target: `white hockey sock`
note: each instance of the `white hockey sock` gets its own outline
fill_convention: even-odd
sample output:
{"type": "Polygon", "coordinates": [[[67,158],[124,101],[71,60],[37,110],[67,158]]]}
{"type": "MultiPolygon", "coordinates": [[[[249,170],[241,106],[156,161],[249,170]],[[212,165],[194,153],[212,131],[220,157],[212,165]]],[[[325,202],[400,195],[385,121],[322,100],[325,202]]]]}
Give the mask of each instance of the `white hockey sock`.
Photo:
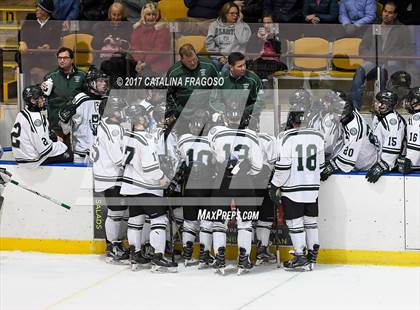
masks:
{"type": "Polygon", "coordinates": [[[222,247],[226,247],[226,239],[227,223],[215,222],[213,224],[213,242],[214,252],[217,253],[218,248],[222,247]]]}
{"type": "Polygon", "coordinates": [[[146,243],[150,242],[150,220],[147,215],[145,219],[145,223],[143,224],[142,237],[141,243],[142,245],[146,243]]]}
{"type": "Polygon", "coordinates": [[[286,220],[286,223],[289,229],[289,233],[292,241],[295,252],[295,254],[302,255],[304,249],[306,245],[305,237],[305,233],[303,221],[303,217],[301,217],[296,219],[290,220],[286,220]]]}
{"type": "Polygon", "coordinates": [[[239,219],[237,219],[238,233],[238,241],[237,239],[238,246],[238,250],[239,248],[243,248],[246,250],[246,254],[250,254],[251,249],[252,237],[252,222],[250,221],[242,221],[239,219]]]}
{"type": "Polygon", "coordinates": [[[260,221],[260,219],[257,223],[256,230],[257,240],[260,241],[262,246],[268,246],[270,234],[270,230],[272,226],[273,223],[272,222],[260,221]]]}
{"type": "Polygon", "coordinates": [[[168,220],[166,215],[163,215],[151,220],[150,219],[151,223],[150,228],[151,226],[150,237],[150,242],[155,251],[155,253],[162,253],[163,255],[165,248],[166,235],[165,233],[167,225],[168,220]]]}
{"type": "Polygon", "coordinates": [[[183,243],[184,247],[188,241],[194,243],[199,229],[199,222],[197,221],[184,220],[182,236],[183,243]]]}
{"type": "Polygon", "coordinates": [[[139,215],[137,216],[128,218],[128,222],[127,235],[129,245],[134,245],[135,247],[135,252],[140,251],[141,247],[141,238],[145,215],[139,215]]]}
{"type": "Polygon", "coordinates": [[[318,228],[317,223],[317,217],[312,217],[304,216],[304,227],[306,235],[306,244],[309,250],[312,250],[314,244],[319,244],[318,228]]]}
{"type": "Polygon", "coordinates": [[[199,233],[200,244],[203,244],[204,246],[204,250],[211,250],[212,240],[212,234],[213,226],[213,222],[203,220],[200,224],[200,235],[199,233]]]}
{"type": "Polygon", "coordinates": [[[124,211],[113,211],[109,209],[107,211],[107,217],[105,221],[105,231],[107,240],[111,242],[114,242],[119,240],[119,236],[120,228],[122,221],[124,211]]]}

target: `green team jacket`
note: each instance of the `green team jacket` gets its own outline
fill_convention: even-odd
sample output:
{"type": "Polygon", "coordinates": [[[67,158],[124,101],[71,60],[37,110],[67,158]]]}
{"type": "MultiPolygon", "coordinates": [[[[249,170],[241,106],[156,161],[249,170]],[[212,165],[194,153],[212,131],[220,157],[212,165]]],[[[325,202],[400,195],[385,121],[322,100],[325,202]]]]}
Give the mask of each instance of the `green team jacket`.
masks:
{"type": "Polygon", "coordinates": [[[47,113],[48,111],[48,119],[51,129],[61,129],[58,123],[58,113],[61,108],[68,102],[72,100],[74,96],[81,92],[87,92],[87,86],[84,72],[81,71],[74,67],[72,72],[67,75],[62,72],[59,68],[47,74],[44,78],[44,81],[51,77],[53,81],[53,88],[48,100],[47,113]]]}
{"type": "Polygon", "coordinates": [[[263,88],[261,80],[253,71],[247,70],[244,76],[237,78],[231,76],[230,72],[227,72],[222,75],[224,81],[223,85],[214,89],[210,99],[210,105],[213,112],[223,113],[225,109],[225,104],[232,102],[246,103],[245,108],[245,113],[253,113],[253,115],[258,116],[263,108],[264,104],[263,95],[263,88]]]}
{"type": "Polygon", "coordinates": [[[209,99],[213,85],[208,85],[212,82],[219,78],[218,72],[211,60],[198,56],[199,63],[195,70],[190,70],[183,65],[181,61],[176,62],[169,70],[167,74],[167,79],[180,81],[180,85],[172,85],[168,87],[167,96],[167,110],[175,113],[177,117],[182,113],[182,118],[188,118],[193,114],[195,110],[202,108],[207,109],[209,108],[209,99]],[[200,79],[201,83],[196,84],[193,79],[200,79]],[[193,96],[190,95],[194,92],[193,96]]]}

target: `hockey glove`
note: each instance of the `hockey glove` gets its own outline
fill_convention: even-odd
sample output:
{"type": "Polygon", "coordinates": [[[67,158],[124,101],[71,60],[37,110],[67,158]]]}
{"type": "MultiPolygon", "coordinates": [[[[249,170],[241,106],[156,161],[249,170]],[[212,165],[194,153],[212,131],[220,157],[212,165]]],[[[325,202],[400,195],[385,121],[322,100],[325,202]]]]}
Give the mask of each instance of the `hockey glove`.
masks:
{"type": "Polygon", "coordinates": [[[366,177],[367,181],[371,183],[376,183],[383,174],[389,170],[389,167],[387,163],[381,160],[380,160],[372,166],[368,171],[366,177]]]}
{"type": "Polygon", "coordinates": [[[323,171],[321,172],[320,177],[321,181],[326,181],[331,175],[340,170],[336,163],[335,164],[334,160],[329,160],[331,161],[328,161],[323,171]]]}
{"type": "Polygon", "coordinates": [[[397,160],[398,171],[403,174],[407,174],[411,173],[412,169],[412,163],[410,159],[400,156],[397,160]]]}
{"type": "Polygon", "coordinates": [[[52,142],[57,142],[58,140],[58,138],[56,134],[52,129],[49,133],[49,137],[52,142]]]}
{"type": "Polygon", "coordinates": [[[268,187],[269,192],[269,196],[272,201],[277,204],[281,204],[281,197],[280,188],[275,186],[276,185],[270,184],[269,189],[268,187]]]}
{"type": "Polygon", "coordinates": [[[76,113],[76,109],[77,109],[76,105],[70,104],[72,105],[67,105],[61,109],[58,113],[59,120],[64,123],[68,123],[71,119],[76,113]]]}

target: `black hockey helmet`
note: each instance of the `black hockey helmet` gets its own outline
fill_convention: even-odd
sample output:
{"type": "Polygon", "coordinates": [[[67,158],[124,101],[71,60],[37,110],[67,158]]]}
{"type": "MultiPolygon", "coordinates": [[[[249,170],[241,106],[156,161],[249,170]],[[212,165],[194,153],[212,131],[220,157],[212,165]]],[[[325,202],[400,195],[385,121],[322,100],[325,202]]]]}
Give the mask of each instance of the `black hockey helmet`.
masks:
{"type": "Polygon", "coordinates": [[[355,110],[351,97],[344,102],[344,106],[343,104],[342,106],[343,102],[338,102],[336,108],[333,108],[337,111],[335,113],[340,116],[340,121],[344,126],[346,125],[353,120],[354,116],[353,111],[355,110]]]}
{"type": "Polygon", "coordinates": [[[91,93],[100,96],[106,95],[108,93],[109,89],[109,76],[102,71],[98,70],[93,64],[92,66],[90,66],[88,71],[86,74],[86,79],[90,94],[91,93]],[[103,89],[98,89],[98,83],[96,83],[100,80],[105,81],[105,85],[101,88],[103,89]]]}
{"type": "Polygon", "coordinates": [[[389,83],[390,83],[390,87],[388,88],[395,87],[401,87],[410,88],[411,84],[411,76],[408,72],[404,71],[397,71],[391,75],[389,83]]]}
{"type": "Polygon", "coordinates": [[[323,104],[324,102],[325,109],[331,112],[342,111],[342,108],[347,100],[347,95],[343,91],[337,90],[328,90],[323,97],[323,104]],[[336,109],[339,108],[339,110],[336,109]]]}
{"type": "Polygon", "coordinates": [[[383,115],[388,113],[391,111],[393,111],[398,102],[398,97],[396,93],[392,91],[388,90],[383,90],[376,94],[373,109],[374,107],[374,112],[378,115],[383,115]]]}
{"type": "Polygon", "coordinates": [[[162,103],[155,106],[152,113],[153,118],[155,121],[158,127],[163,128],[164,128],[165,124],[165,114],[166,112],[165,103],[162,103]]]}
{"type": "Polygon", "coordinates": [[[112,96],[107,99],[107,100],[104,113],[105,115],[110,117],[117,116],[118,118],[122,118],[124,114],[124,112],[128,105],[127,104],[126,100],[120,97],[112,96]]]}
{"type": "Polygon", "coordinates": [[[199,110],[195,111],[193,115],[191,120],[189,122],[188,127],[191,134],[197,136],[202,135],[204,131],[206,126],[210,121],[210,119],[209,112],[205,110],[199,110]]]}
{"type": "Polygon", "coordinates": [[[310,94],[306,89],[301,88],[296,90],[289,95],[289,106],[293,107],[291,106],[297,105],[300,107],[305,107],[303,111],[308,111],[312,103],[312,98],[310,94]]]}
{"type": "Polygon", "coordinates": [[[40,107],[38,101],[39,98],[44,98],[44,95],[40,85],[36,84],[38,85],[32,85],[27,87],[23,90],[22,97],[25,103],[30,111],[40,111],[44,109],[45,109],[45,103],[44,105],[40,107]]]}
{"type": "Polygon", "coordinates": [[[142,125],[144,130],[145,129],[149,126],[149,121],[148,114],[144,106],[137,104],[129,104],[125,110],[126,116],[131,122],[132,126],[133,124],[133,128],[137,125],[142,125]]]}
{"type": "Polygon", "coordinates": [[[225,106],[225,115],[227,124],[230,125],[234,124],[239,125],[241,122],[244,111],[244,109],[243,105],[245,105],[235,101],[233,102],[227,103],[225,106]]]}
{"type": "Polygon", "coordinates": [[[420,87],[415,87],[411,89],[407,97],[404,101],[404,106],[407,111],[411,114],[414,114],[420,111],[420,87]]]}

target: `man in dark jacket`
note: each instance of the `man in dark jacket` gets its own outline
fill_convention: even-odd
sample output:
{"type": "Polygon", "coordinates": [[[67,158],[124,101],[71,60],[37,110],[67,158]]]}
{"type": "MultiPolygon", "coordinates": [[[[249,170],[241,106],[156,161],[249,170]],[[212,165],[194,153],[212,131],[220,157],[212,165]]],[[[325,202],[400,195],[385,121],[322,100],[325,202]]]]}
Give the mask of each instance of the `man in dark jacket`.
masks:
{"type": "Polygon", "coordinates": [[[375,39],[372,33],[372,28],[368,28],[362,40],[359,50],[360,55],[366,57],[365,61],[357,70],[353,79],[351,90],[351,94],[354,107],[359,110],[363,104],[362,99],[366,80],[372,80],[377,78],[377,70],[375,57],[379,57],[378,64],[381,68],[381,74],[380,89],[383,90],[385,86],[386,78],[387,73],[391,74],[395,71],[404,70],[408,64],[391,57],[404,56],[413,56],[412,44],[408,28],[401,25],[397,19],[397,8],[395,2],[388,1],[383,8],[382,17],[379,23],[381,25],[377,43],[378,49],[378,56],[376,53],[376,48],[375,39]],[[383,57],[390,57],[391,59],[387,59],[383,57]]]}
{"type": "Polygon", "coordinates": [[[59,124],[58,112],[68,103],[72,100],[74,96],[81,92],[87,92],[87,85],[84,72],[78,70],[74,63],[74,54],[72,50],[63,46],[57,52],[57,58],[58,68],[44,76],[44,82],[40,85],[44,92],[48,96],[48,105],[47,109],[48,115],[48,120],[50,125],[50,129],[54,131],[57,135],[61,137],[66,145],[70,147],[70,139],[69,135],[64,135],[59,124]]]}
{"type": "Polygon", "coordinates": [[[282,23],[300,23],[303,21],[302,14],[303,4],[303,0],[264,0],[264,12],[268,12],[272,14],[275,22],[282,23]]]}

